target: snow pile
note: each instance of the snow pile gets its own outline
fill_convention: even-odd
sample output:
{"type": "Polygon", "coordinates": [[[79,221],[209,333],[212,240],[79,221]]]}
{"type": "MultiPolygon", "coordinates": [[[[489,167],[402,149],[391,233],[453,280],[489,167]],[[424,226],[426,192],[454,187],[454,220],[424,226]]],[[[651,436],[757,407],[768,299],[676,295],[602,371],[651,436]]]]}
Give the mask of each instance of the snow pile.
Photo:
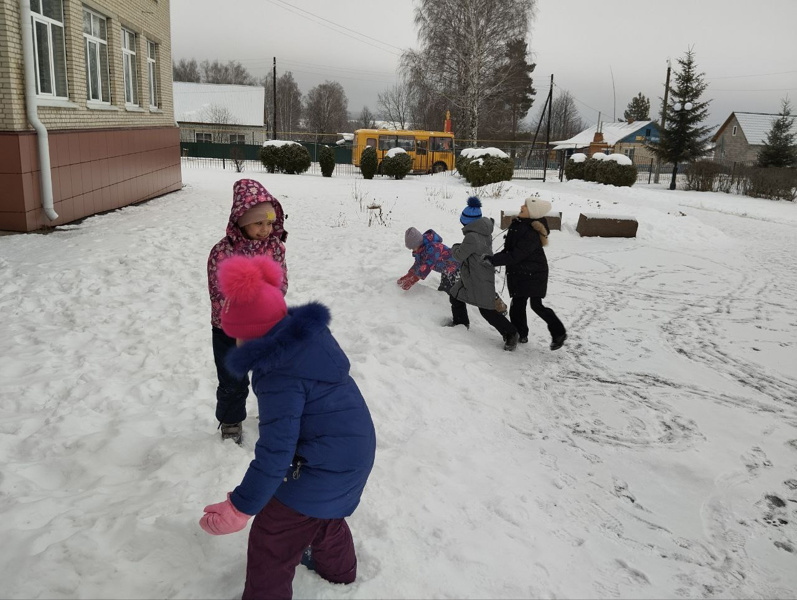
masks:
{"type": "Polygon", "coordinates": [[[294,141],[282,140],[268,140],[263,143],[263,147],[268,146],[280,147],[282,146],[294,144],[295,145],[302,145],[299,143],[294,141]]]}
{"type": "Polygon", "coordinates": [[[608,155],[604,153],[601,152],[597,152],[592,155],[592,158],[596,160],[603,161],[608,159],[608,155]]]}
{"type": "Polygon", "coordinates": [[[587,158],[586,154],[582,153],[575,153],[570,156],[570,160],[572,160],[576,163],[581,163],[586,162],[587,158]]]}
{"type": "Polygon", "coordinates": [[[622,154],[616,153],[608,155],[607,160],[613,161],[620,165],[633,165],[633,161],[627,156],[622,154]]]}
{"type": "Polygon", "coordinates": [[[509,156],[498,148],[492,147],[486,148],[469,148],[463,149],[460,155],[469,158],[491,156],[501,158],[509,158],[509,156]]]}
{"type": "Polygon", "coordinates": [[[386,157],[393,157],[399,154],[403,154],[407,152],[404,149],[399,147],[394,147],[396,148],[392,148],[386,153],[386,157]]]}

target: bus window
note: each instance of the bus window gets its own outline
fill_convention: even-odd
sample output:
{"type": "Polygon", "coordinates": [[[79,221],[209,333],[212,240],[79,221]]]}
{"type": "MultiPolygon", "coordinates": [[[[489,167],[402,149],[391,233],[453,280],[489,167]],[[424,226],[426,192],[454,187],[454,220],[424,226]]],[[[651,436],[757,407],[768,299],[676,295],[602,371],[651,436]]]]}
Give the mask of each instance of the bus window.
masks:
{"type": "Polygon", "coordinates": [[[449,152],[452,150],[451,143],[452,139],[447,137],[443,138],[437,137],[435,138],[431,138],[433,152],[449,152]]]}
{"type": "Polygon", "coordinates": [[[377,141],[376,138],[367,138],[366,141],[366,146],[369,147],[376,149],[377,145],[377,141]]]}
{"type": "Polygon", "coordinates": [[[419,155],[425,155],[427,154],[427,150],[428,142],[427,140],[417,140],[417,145],[416,154],[419,155]]]}
{"type": "Polygon", "coordinates": [[[411,136],[394,136],[380,135],[379,140],[379,150],[389,150],[398,147],[408,152],[411,152],[415,150],[415,138],[411,136]]]}

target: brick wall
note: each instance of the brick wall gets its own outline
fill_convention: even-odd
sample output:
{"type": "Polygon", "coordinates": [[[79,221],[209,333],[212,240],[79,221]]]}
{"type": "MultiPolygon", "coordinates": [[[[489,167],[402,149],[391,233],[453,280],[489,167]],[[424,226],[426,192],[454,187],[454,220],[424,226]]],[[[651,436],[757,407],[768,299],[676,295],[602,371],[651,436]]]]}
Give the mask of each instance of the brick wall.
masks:
{"type": "MultiPolygon", "coordinates": [[[[40,106],[39,115],[46,128],[54,130],[174,126],[172,90],[172,66],[170,32],[170,0],[63,0],[66,44],[68,91],[68,106],[40,106]],[[86,53],[82,27],[83,5],[108,18],[108,48],[111,90],[111,104],[103,110],[88,107],[86,99],[86,53]],[[136,33],[139,109],[134,111],[125,107],[121,42],[123,26],[136,33]],[[158,44],[159,110],[150,110],[146,40],[158,44]]],[[[30,131],[25,111],[24,78],[19,9],[19,0],[0,0],[0,107],[0,131],[30,131]]]]}

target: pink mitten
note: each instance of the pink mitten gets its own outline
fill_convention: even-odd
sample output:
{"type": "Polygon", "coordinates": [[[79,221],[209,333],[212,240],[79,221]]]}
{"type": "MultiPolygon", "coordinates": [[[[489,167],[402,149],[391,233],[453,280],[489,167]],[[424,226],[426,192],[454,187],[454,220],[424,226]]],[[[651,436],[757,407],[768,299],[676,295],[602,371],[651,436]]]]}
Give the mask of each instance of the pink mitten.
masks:
{"type": "Polygon", "coordinates": [[[200,526],[208,533],[212,535],[222,535],[236,532],[242,530],[246,525],[251,515],[243,513],[236,509],[230,500],[230,493],[228,493],[226,501],[204,507],[205,514],[200,521],[200,526]]]}
{"type": "Polygon", "coordinates": [[[414,284],[418,282],[420,278],[413,273],[409,273],[402,277],[397,280],[397,284],[404,290],[409,290],[414,284]]]}

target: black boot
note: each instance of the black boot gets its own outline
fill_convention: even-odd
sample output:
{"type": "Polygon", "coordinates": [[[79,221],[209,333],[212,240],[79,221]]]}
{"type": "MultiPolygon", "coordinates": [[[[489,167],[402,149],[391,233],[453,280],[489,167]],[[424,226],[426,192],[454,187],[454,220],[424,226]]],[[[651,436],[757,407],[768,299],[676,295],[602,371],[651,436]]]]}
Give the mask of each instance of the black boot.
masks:
{"type": "Polygon", "coordinates": [[[222,440],[231,439],[238,445],[242,445],[242,422],[230,424],[221,423],[220,426],[222,440]]]}
{"type": "Polygon", "coordinates": [[[503,339],[505,340],[504,350],[509,351],[514,351],[517,347],[519,339],[519,335],[517,332],[503,339]]]}
{"type": "Polygon", "coordinates": [[[562,347],[564,343],[567,338],[567,333],[560,334],[562,335],[554,337],[550,345],[550,349],[553,351],[558,349],[562,347]]]}

